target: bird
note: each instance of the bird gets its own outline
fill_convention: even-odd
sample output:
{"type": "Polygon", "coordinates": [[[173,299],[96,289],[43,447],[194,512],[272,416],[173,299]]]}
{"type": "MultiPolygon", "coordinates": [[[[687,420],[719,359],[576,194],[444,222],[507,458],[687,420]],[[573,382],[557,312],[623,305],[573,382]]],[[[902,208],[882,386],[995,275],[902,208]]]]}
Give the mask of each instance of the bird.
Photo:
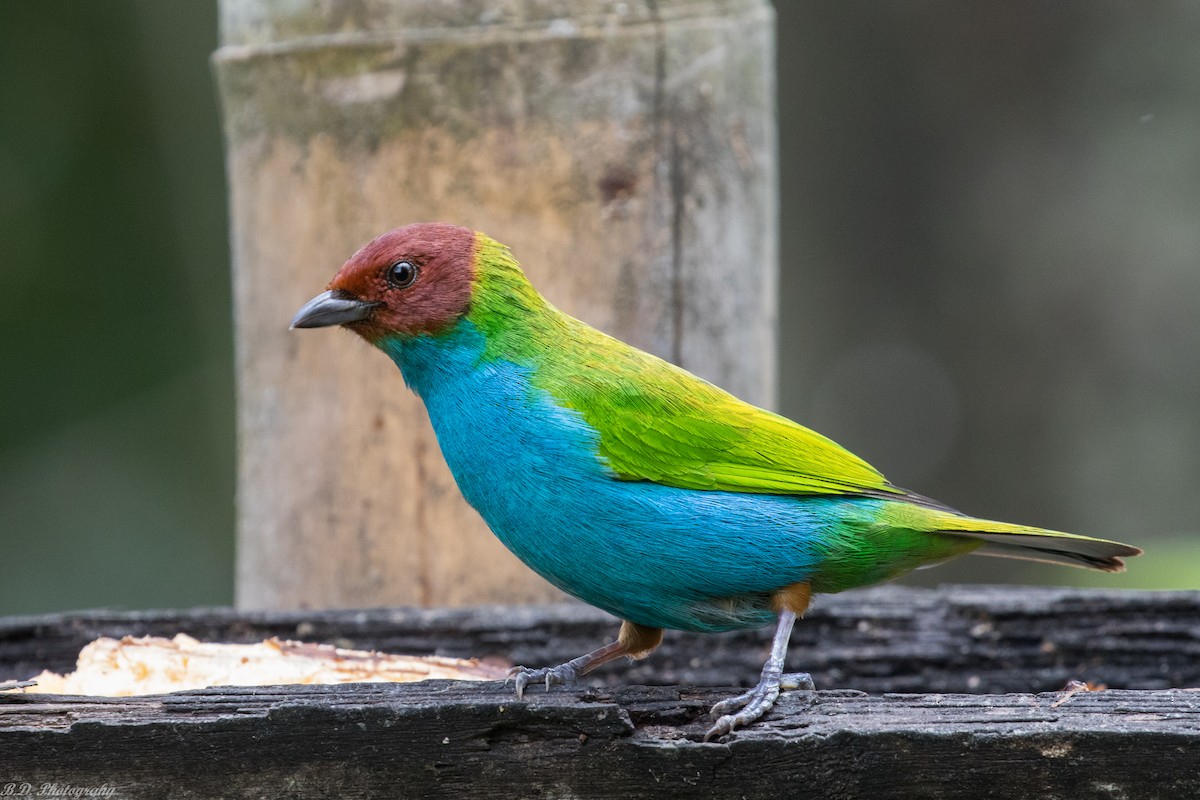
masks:
{"type": "Polygon", "coordinates": [[[664,629],[705,633],[775,626],[769,656],[753,689],[715,704],[703,741],[717,740],[765,716],[784,689],[815,689],[809,673],[783,673],[791,630],[815,596],[874,584],[969,552],[1117,572],[1141,549],[1114,541],[973,517],[891,483],[867,462],[820,434],[773,412],[751,405],[681,368],[608,335],[556,309],[529,282],[510,249],[482,233],[448,223],[415,223],[396,228],[368,242],[342,265],[324,290],[296,312],[291,328],[342,326],[381,351],[399,367],[404,383],[422,399],[446,462],[462,494],[509,550],[553,586],[622,620],[616,640],[560,665],[540,668],[514,667],[509,676],[519,698],[533,682],[572,686],[581,675],[618,658],[644,659],[661,643],[664,629]]]}

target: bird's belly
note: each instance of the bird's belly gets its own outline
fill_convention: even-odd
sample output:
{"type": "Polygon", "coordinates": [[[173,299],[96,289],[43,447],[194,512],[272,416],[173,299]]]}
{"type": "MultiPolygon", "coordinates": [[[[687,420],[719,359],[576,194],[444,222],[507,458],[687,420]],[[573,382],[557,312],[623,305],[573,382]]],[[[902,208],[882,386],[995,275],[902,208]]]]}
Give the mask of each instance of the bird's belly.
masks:
{"type": "Polygon", "coordinates": [[[625,483],[606,477],[584,481],[575,476],[544,479],[539,476],[525,480],[516,495],[506,486],[483,485],[472,479],[461,480],[465,494],[501,541],[525,563],[562,590],[624,619],[654,627],[706,631],[762,626],[774,620],[770,597],[776,589],[807,579],[820,558],[813,540],[820,527],[801,519],[776,519],[745,502],[746,496],[680,490],[645,482],[625,483]]]}

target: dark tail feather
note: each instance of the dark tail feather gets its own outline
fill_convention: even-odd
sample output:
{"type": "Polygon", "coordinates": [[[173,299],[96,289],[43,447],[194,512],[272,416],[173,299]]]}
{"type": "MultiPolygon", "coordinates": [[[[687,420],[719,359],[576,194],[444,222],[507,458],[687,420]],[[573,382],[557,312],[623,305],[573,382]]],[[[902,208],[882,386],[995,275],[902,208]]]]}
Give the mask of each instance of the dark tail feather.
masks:
{"type": "Polygon", "coordinates": [[[973,554],[1028,560],[1101,570],[1108,572],[1120,572],[1125,570],[1123,558],[1140,555],[1142,551],[1138,548],[1111,541],[1028,528],[1029,532],[1019,531],[945,531],[952,534],[984,540],[984,544],[973,554]]]}

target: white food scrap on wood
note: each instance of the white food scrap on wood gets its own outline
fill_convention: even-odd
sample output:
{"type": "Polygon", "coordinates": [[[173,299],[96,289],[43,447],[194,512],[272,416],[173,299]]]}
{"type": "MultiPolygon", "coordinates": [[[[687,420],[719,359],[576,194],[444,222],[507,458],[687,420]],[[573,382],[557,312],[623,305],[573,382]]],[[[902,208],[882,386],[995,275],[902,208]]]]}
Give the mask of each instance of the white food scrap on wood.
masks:
{"type": "Polygon", "coordinates": [[[173,638],[151,637],[98,638],[81,649],[75,672],[63,676],[46,670],[32,679],[36,684],[18,690],[29,693],[88,695],[120,697],[164,693],[226,685],[251,686],[289,684],[331,684],[357,682],[413,682],[428,679],[489,680],[503,678],[507,670],[471,659],[394,655],[271,638],[256,644],[205,643],[180,633],[173,638]]]}

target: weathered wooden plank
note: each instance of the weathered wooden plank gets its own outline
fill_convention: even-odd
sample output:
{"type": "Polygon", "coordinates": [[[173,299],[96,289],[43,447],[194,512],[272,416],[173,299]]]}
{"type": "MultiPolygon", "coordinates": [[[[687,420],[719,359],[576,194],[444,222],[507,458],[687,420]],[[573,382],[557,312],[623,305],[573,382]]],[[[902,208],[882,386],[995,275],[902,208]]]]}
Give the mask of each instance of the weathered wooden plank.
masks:
{"type": "Polygon", "coordinates": [[[542,602],[563,597],[508,553],[459,497],[420,404],[380,355],[338,336],[288,333],[287,321],[352,252],[370,237],[407,222],[443,220],[482,230],[511,246],[536,285],[559,307],[644,349],[674,360],[753,402],[772,403],[775,371],[776,195],[772,10],[767,0],[539,0],[483,4],[475,0],[222,0],[222,47],[213,57],[224,111],[231,193],[238,392],[239,474],[238,604],[247,607],[348,607],[394,603],[454,605],[491,601],[542,602]]]}
{"type": "MultiPolygon", "coordinates": [[[[789,664],[812,670],[824,692],[787,694],[765,719],[721,744],[700,744],[708,708],[729,689],[635,684],[749,684],[757,675],[767,636],[756,632],[716,636],[673,634],[650,660],[607,669],[578,690],[532,691],[520,702],[500,683],[223,688],[155,697],[112,699],[0,694],[0,786],[111,788],[115,797],[641,797],[1004,798],[1168,798],[1200,796],[1200,691],[1162,687],[1200,685],[1200,592],[1135,593],[1002,587],[955,587],[933,590],[883,587],[825,599],[796,630],[789,664]],[[1070,678],[1158,690],[972,695],[956,692],[1058,689],[1070,678]]],[[[405,652],[491,657],[530,664],[552,663],[589,648],[613,633],[616,621],[585,606],[563,605],[538,608],[388,609],[310,613],[239,613],[226,609],[173,612],[95,612],[0,620],[0,676],[24,677],[45,668],[68,669],[80,645],[98,635],[189,633],[203,639],[253,641],[272,635],[405,652]]]]}
{"type": "MultiPolygon", "coordinates": [[[[887,586],[822,598],[793,632],[788,668],[812,672],[820,688],[848,688],[874,692],[976,692],[1053,691],[1074,678],[1133,690],[1200,686],[1200,592],[1125,592],[1027,587],[946,587],[934,590],[887,586]]],[[[93,612],[0,619],[0,680],[25,678],[42,670],[69,671],[81,646],[98,636],[189,634],[201,640],[252,642],[273,636],[400,653],[490,658],[536,666],[556,663],[591,649],[614,635],[618,622],[602,612],[577,604],[555,606],[300,612],[238,612],[227,609],[203,609],[181,612],[93,612]]],[[[612,664],[592,677],[594,683],[749,685],[757,678],[770,636],[765,630],[705,636],[668,631],[663,647],[644,662],[612,664]]]]}
{"type": "Polygon", "coordinates": [[[723,743],[699,744],[715,691],[662,687],[536,692],[520,703],[499,683],[467,685],[433,681],[418,684],[224,689],[125,700],[24,696],[0,698],[0,783],[115,788],[117,797],[549,797],[606,798],[716,797],[927,798],[1180,798],[1200,795],[1200,691],[1083,692],[1058,705],[1061,695],[865,695],[851,691],[787,695],[764,721],[723,743]]]}

